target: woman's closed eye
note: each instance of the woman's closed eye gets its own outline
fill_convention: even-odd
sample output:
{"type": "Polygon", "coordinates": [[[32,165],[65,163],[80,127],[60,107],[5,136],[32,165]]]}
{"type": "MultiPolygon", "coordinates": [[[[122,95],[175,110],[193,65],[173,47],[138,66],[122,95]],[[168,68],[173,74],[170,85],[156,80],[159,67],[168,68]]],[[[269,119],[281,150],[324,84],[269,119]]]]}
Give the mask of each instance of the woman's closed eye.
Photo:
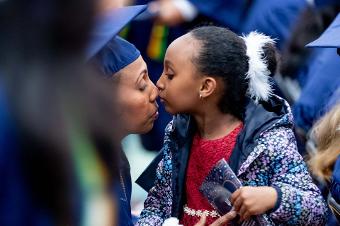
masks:
{"type": "Polygon", "coordinates": [[[148,85],[149,77],[147,71],[145,72],[144,73],[142,77],[139,81],[137,85],[137,86],[140,91],[144,91],[147,87],[148,85]]]}
{"type": "Polygon", "coordinates": [[[144,77],[143,75],[143,79],[140,80],[138,84],[138,87],[140,91],[144,91],[147,87],[148,85],[148,81],[149,79],[147,73],[144,77]]]}
{"type": "Polygon", "coordinates": [[[139,83],[138,88],[140,91],[144,91],[147,87],[147,83],[145,82],[140,82],[144,84],[140,84],[139,83]]]}

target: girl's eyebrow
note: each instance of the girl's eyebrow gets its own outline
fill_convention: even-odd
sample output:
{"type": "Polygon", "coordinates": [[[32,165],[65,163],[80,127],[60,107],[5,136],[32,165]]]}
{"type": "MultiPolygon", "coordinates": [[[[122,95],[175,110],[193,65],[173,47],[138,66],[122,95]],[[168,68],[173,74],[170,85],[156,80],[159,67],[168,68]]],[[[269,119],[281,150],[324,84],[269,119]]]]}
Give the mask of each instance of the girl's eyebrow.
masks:
{"type": "Polygon", "coordinates": [[[173,65],[171,61],[167,60],[165,60],[165,64],[169,65],[173,67],[173,65]]]}

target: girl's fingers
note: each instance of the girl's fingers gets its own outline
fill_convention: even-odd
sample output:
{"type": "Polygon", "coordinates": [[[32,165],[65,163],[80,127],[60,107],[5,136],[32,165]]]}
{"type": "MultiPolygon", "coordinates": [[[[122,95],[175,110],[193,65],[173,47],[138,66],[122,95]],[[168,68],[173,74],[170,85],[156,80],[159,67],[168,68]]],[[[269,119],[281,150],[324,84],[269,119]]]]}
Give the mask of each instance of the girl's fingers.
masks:
{"type": "Polygon", "coordinates": [[[231,196],[230,200],[233,205],[234,203],[238,197],[240,193],[240,189],[237,189],[231,196]]]}
{"type": "Polygon", "coordinates": [[[229,212],[218,219],[212,224],[209,226],[220,226],[224,225],[228,223],[232,220],[237,216],[237,213],[235,211],[231,211],[229,212]]]}
{"type": "Polygon", "coordinates": [[[234,201],[233,206],[234,210],[237,212],[239,212],[243,202],[241,198],[239,197],[234,201]]]}
{"type": "Polygon", "coordinates": [[[194,225],[196,226],[205,226],[206,222],[206,216],[207,215],[203,214],[200,220],[197,224],[194,225]]]}
{"type": "Polygon", "coordinates": [[[242,219],[243,217],[244,219],[244,216],[247,211],[247,209],[245,205],[242,205],[239,211],[238,212],[242,219]]]}
{"type": "Polygon", "coordinates": [[[243,221],[249,219],[251,216],[250,212],[248,211],[246,211],[243,216],[243,221]]]}

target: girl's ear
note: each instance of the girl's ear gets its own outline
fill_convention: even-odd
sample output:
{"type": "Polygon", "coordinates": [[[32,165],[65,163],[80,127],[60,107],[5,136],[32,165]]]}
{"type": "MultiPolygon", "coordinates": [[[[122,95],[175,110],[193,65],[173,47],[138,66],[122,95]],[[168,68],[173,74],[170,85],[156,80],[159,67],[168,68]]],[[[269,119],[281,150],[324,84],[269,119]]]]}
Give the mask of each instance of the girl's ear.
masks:
{"type": "Polygon", "coordinates": [[[205,98],[209,96],[216,90],[217,84],[216,79],[212,77],[206,77],[204,78],[203,78],[200,90],[200,96],[201,98],[205,98]]]}

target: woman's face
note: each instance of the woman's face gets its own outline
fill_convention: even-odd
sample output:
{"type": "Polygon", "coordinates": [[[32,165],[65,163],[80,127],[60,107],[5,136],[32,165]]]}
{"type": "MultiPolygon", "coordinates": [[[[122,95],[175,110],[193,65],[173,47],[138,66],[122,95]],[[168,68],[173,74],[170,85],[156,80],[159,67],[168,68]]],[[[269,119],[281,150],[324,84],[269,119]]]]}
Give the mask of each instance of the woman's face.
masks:
{"type": "Polygon", "coordinates": [[[155,121],[158,117],[158,107],[155,99],[158,97],[158,90],[149,78],[146,64],[140,55],[139,58],[118,72],[118,84],[116,89],[117,93],[117,109],[120,119],[123,123],[123,130],[126,135],[134,133],[139,134],[145,133],[151,130],[155,121]]]}
{"type": "Polygon", "coordinates": [[[175,40],[168,48],[165,56],[163,73],[157,82],[157,86],[159,90],[159,95],[162,103],[164,104],[166,111],[172,114],[183,113],[193,113],[200,104],[200,97],[201,77],[197,75],[196,69],[192,62],[194,55],[199,47],[197,42],[188,34],[175,40]]]}

